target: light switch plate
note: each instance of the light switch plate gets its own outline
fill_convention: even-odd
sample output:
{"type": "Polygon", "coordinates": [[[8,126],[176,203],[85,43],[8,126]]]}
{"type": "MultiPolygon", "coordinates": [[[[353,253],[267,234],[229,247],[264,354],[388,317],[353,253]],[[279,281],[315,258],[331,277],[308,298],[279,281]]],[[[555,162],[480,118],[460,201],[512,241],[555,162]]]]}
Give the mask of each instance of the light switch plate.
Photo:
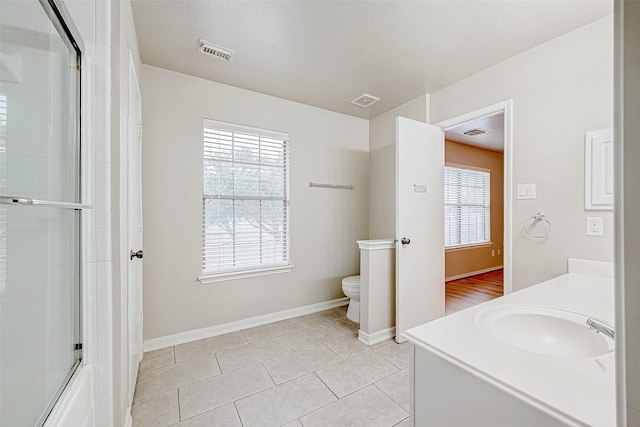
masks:
{"type": "Polygon", "coordinates": [[[536,184],[518,184],[517,189],[517,199],[535,199],[536,197],[536,184]]]}
{"type": "Polygon", "coordinates": [[[603,217],[586,217],[586,236],[603,236],[603,217]]]}

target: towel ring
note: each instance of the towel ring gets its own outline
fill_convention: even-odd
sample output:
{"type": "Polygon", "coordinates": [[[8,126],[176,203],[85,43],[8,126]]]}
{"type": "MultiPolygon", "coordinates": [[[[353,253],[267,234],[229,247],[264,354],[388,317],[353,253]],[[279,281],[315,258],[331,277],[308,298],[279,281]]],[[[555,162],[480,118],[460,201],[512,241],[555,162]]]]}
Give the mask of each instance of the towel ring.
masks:
{"type": "Polygon", "coordinates": [[[524,221],[523,228],[526,234],[533,238],[538,239],[543,239],[549,236],[551,231],[551,225],[548,219],[545,218],[545,213],[539,212],[534,215],[528,218],[524,221]],[[533,220],[531,224],[531,228],[538,222],[543,221],[547,223],[548,229],[546,233],[542,235],[538,235],[530,233],[527,229],[527,223],[532,220],[533,220]]]}

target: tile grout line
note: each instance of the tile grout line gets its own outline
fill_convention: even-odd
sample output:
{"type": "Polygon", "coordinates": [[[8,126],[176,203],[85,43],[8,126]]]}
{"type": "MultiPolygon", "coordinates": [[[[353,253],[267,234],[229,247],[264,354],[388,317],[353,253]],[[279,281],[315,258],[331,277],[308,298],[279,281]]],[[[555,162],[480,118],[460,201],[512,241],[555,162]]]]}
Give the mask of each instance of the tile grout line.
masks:
{"type": "MultiPolygon", "coordinates": [[[[280,384],[283,384],[292,380],[300,378],[311,373],[314,373],[321,369],[327,368],[335,365],[344,361],[341,357],[336,354],[336,358],[337,356],[340,360],[331,363],[320,368],[316,370],[307,372],[283,382],[280,384]]],[[[330,348],[323,343],[319,343],[312,346],[306,347],[297,351],[293,351],[290,353],[279,356],[278,357],[286,356],[306,350],[311,349],[309,348],[315,347],[324,346],[334,354],[335,354],[330,348]]],[[[269,371],[265,367],[265,370],[269,371]]],[[[279,383],[275,385],[280,385],[279,383]]],[[[269,360],[276,359],[274,358],[269,360]]]]}
{"type": "Polygon", "coordinates": [[[178,406],[178,414],[179,422],[182,422],[181,408],[180,401],[180,393],[179,386],[176,390],[177,394],[178,406]]]}
{"type": "MultiPolygon", "coordinates": [[[[371,382],[367,384],[366,384],[359,388],[348,393],[341,397],[338,397],[328,385],[327,386],[338,398],[338,400],[341,400],[351,395],[364,389],[369,386],[375,386],[375,382],[371,382]]],[[[391,399],[393,402],[397,404],[393,399],[391,399]]],[[[388,397],[385,392],[384,394],[384,391],[383,394],[388,397]]],[[[379,381],[378,379],[376,382],[379,381]]],[[[376,388],[380,389],[377,387],[376,387],[376,388]]]]}
{"type": "MultiPolygon", "coordinates": [[[[275,384],[266,389],[254,392],[235,400],[227,402],[223,404],[209,409],[203,412],[201,412],[190,417],[186,419],[188,420],[214,410],[219,409],[227,405],[232,404],[236,407],[236,411],[240,418],[238,410],[237,412],[236,402],[247,398],[260,393],[271,389],[278,386],[273,380],[271,381],[275,384]]],[[[247,366],[246,368],[256,366],[260,363],[258,363],[247,366]]],[[[211,377],[207,379],[215,378],[211,377]]]]}
{"type": "Polygon", "coordinates": [[[396,427],[398,426],[410,417],[410,415],[409,415],[403,419],[399,422],[393,425],[392,427],[396,427]]]}
{"type": "MultiPolygon", "coordinates": [[[[340,400],[340,396],[339,398],[334,391],[329,386],[317,373],[317,372],[318,371],[312,373],[327,387],[327,389],[337,398],[335,399],[340,400]]],[[[326,405],[332,403],[334,402],[331,402],[326,405]]]]}
{"type": "MultiPolygon", "coordinates": [[[[174,347],[172,346],[172,357],[173,361],[172,362],[165,365],[156,367],[154,368],[138,369],[138,374],[150,372],[154,371],[158,369],[165,368],[176,364],[175,359],[175,355],[173,349],[174,347]]],[[[136,377],[136,384],[138,379],[136,377]]],[[[143,356],[144,358],[144,354],[143,352],[143,356]]],[[[153,350],[156,351],[158,350],[153,350]]]]}
{"type": "MultiPolygon", "coordinates": [[[[329,350],[339,358],[341,359],[341,362],[346,360],[348,360],[341,357],[341,356],[330,347],[326,345],[326,341],[324,342],[320,343],[329,349],[329,350]]],[[[322,367],[321,369],[323,369],[322,367]]]]}
{"type": "Polygon", "coordinates": [[[393,402],[398,406],[404,411],[407,412],[400,404],[399,402],[398,402],[394,399],[392,397],[379,387],[378,387],[376,383],[372,383],[378,390],[386,396],[393,402]]]}
{"type": "Polygon", "coordinates": [[[282,339],[282,336],[279,336],[276,338],[280,339],[281,342],[290,350],[291,350],[292,353],[296,351],[297,350],[295,350],[288,345],[285,340],[282,339]]]}
{"type": "MultiPolygon", "coordinates": [[[[237,401],[242,400],[254,395],[270,390],[299,379],[305,376],[313,374],[317,378],[319,379],[336,398],[337,399],[333,401],[297,418],[296,419],[300,421],[301,425],[300,417],[301,418],[327,406],[340,400],[340,399],[330,387],[317,375],[317,371],[313,371],[291,379],[277,385],[266,368],[263,364],[263,367],[275,385],[267,389],[256,392],[237,400],[233,401],[234,405],[237,411],[237,401]]],[[[293,422],[294,420],[289,421],[293,422]]]]}
{"type": "Polygon", "coordinates": [[[278,385],[273,378],[271,374],[265,366],[263,361],[261,361],[260,364],[268,375],[271,380],[274,384],[274,387],[277,387],[278,385]]]}
{"type": "Polygon", "coordinates": [[[220,371],[220,377],[223,374],[222,369],[220,365],[219,360],[217,358],[217,353],[215,353],[213,354],[214,360],[218,368],[219,373],[220,371]]]}
{"type": "MultiPolygon", "coordinates": [[[[177,389],[195,384],[201,382],[206,381],[211,379],[222,375],[222,372],[205,378],[201,378],[195,381],[177,386],[177,389]]],[[[172,390],[174,388],[169,388],[157,393],[141,398],[135,399],[135,395],[133,400],[138,400],[145,399],[157,396],[168,391],[172,390]]],[[[202,358],[209,357],[213,357],[217,365],[217,361],[214,354],[210,354],[212,355],[202,356],[202,358]]],[[[136,388],[138,385],[138,378],[136,381],[136,388]]],[[[167,365],[170,366],[172,365],[167,365]]]]}
{"type": "Polygon", "coordinates": [[[241,426],[244,426],[244,424],[241,417],[238,409],[236,403],[239,399],[237,400],[232,402],[233,405],[237,416],[239,421],[240,421],[241,426]]]}
{"type": "MultiPolygon", "coordinates": [[[[176,364],[182,363],[208,356],[212,355],[237,348],[239,348],[250,344],[250,342],[248,342],[245,338],[245,342],[241,344],[228,347],[207,352],[207,353],[193,357],[190,357],[175,363],[176,364]]],[[[193,341],[191,342],[195,342],[197,341],[193,341]]]]}
{"type": "MultiPolygon", "coordinates": [[[[376,381],[381,381],[385,379],[390,377],[391,376],[399,373],[405,370],[405,369],[409,369],[409,367],[405,368],[398,368],[398,370],[397,371],[386,376],[376,381]]],[[[392,364],[393,366],[397,368],[397,366],[392,364]]]]}
{"type": "MultiPolygon", "coordinates": [[[[309,415],[318,411],[325,408],[330,405],[340,401],[352,395],[361,391],[370,386],[373,386],[386,396],[391,402],[400,408],[404,412],[408,414],[402,407],[385,393],[376,386],[375,387],[375,383],[369,383],[363,387],[353,391],[347,394],[341,398],[337,397],[331,388],[327,386],[337,399],[322,406],[306,414],[299,417],[298,419],[300,423],[304,425],[300,420],[305,416],[309,415]]],[[[326,385],[322,379],[316,374],[317,377],[326,385]]],[[[404,421],[409,415],[406,417],[399,421],[401,422],[404,421]]],[[[394,426],[398,424],[397,422],[394,426]]]]}
{"type": "MultiPolygon", "coordinates": [[[[388,360],[384,357],[376,352],[374,351],[382,347],[374,348],[370,348],[370,346],[366,346],[369,348],[367,350],[361,353],[353,355],[349,357],[345,358],[343,358],[334,351],[334,353],[344,361],[350,360],[356,357],[362,356],[366,354],[366,353],[370,353],[372,352],[383,359],[385,361],[389,363],[395,367],[399,369],[403,369],[401,368],[400,368],[392,362],[388,360]]],[[[334,350],[330,347],[326,345],[326,342],[322,343],[324,345],[328,348],[333,351],[334,350]]]]}
{"type": "MultiPolygon", "coordinates": [[[[299,325],[302,330],[307,329],[296,319],[298,318],[292,318],[293,321],[299,325]]],[[[300,317],[299,315],[298,317],[300,317]]]]}
{"type": "MultiPolygon", "coordinates": [[[[261,364],[264,362],[270,361],[278,358],[284,356],[294,353],[294,351],[289,351],[289,352],[274,356],[248,364],[248,365],[241,366],[237,368],[232,369],[225,372],[221,372],[221,374],[226,374],[240,370],[254,365],[261,364]]],[[[268,371],[265,366],[265,371],[266,369],[268,373],[268,371]]]]}
{"type": "Polygon", "coordinates": [[[299,422],[304,425],[301,420],[304,417],[325,408],[330,405],[341,400],[333,391],[315,372],[312,373],[329,389],[329,390],[336,398],[337,399],[324,405],[318,408],[299,417],[298,418],[299,422]]]}

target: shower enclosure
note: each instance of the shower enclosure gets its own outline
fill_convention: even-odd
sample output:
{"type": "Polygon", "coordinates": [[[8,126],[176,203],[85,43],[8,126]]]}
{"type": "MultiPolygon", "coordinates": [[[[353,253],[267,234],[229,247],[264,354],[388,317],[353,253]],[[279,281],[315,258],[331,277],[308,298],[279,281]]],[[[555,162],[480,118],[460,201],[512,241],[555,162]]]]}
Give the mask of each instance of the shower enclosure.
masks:
{"type": "Polygon", "coordinates": [[[42,425],[79,364],[82,358],[80,281],[81,275],[81,210],[88,207],[81,202],[80,83],[82,44],[64,6],[53,0],[3,1],[0,7],[0,425],[16,427],[42,425]]]}

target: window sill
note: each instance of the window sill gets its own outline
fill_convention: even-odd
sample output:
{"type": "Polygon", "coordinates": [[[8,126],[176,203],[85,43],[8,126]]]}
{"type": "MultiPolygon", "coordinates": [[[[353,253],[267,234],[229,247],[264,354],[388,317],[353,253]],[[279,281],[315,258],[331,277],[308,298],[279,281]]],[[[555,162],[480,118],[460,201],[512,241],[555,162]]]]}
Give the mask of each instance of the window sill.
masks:
{"type": "Polygon", "coordinates": [[[201,282],[203,285],[225,281],[242,279],[261,276],[291,272],[294,266],[292,265],[284,265],[280,266],[250,270],[237,271],[214,274],[206,274],[198,277],[197,280],[201,282]]]}
{"type": "Polygon", "coordinates": [[[445,247],[445,252],[464,250],[472,249],[476,249],[485,247],[489,247],[493,245],[493,242],[486,242],[482,243],[465,245],[461,245],[455,246],[445,247]]]}

